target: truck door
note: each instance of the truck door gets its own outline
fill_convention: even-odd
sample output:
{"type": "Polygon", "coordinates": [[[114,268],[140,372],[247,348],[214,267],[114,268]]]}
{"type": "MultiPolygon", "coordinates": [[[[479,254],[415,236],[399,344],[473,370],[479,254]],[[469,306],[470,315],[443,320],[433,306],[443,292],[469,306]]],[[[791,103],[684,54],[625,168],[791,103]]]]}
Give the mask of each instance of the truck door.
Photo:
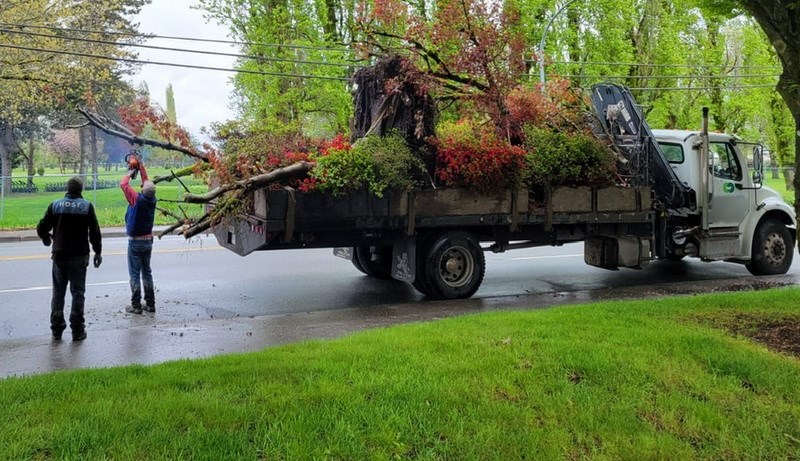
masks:
{"type": "Polygon", "coordinates": [[[709,147],[709,154],[711,162],[711,178],[709,191],[712,195],[709,204],[709,227],[713,228],[732,227],[739,227],[750,209],[750,195],[747,190],[739,189],[743,186],[747,187],[750,183],[744,184],[747,180],[744,176],[744,169],[734,148],[729,142],[710,142],[709,147]]]}

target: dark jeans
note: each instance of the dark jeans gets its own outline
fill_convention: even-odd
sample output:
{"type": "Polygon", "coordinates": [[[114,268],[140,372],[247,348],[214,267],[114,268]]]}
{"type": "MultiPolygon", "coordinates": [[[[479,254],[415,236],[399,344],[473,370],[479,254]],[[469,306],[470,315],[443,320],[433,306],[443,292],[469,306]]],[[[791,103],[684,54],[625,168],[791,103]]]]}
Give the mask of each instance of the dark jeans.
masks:
{"type": "Polygon", "coordinates": [[[142,289],[142,284],[144,288],[144,299],[147,306],[155,306],[154,291],[154,287],[150,263],[152,250],[152,239],[142,240],[129,239],[128,252],[128,268],[130,280],[130,285],[132,294],[131,299],[131,305],[141,307],[142,289]]]}
{"type": "Polygon", "coordinates": [[[59,334],[67,328],[64,316],[64,309],[67,284],[69,284],[72,299],[70,317],[70,326],[73,334],[85,331],[84,306],[87,268],[89,263],[89,255],[84,255],[65,258],[53,259],[52,270],[52,279],[53,289],[51,303],[51,313],[50,318],[52,331],[59,334]]]}

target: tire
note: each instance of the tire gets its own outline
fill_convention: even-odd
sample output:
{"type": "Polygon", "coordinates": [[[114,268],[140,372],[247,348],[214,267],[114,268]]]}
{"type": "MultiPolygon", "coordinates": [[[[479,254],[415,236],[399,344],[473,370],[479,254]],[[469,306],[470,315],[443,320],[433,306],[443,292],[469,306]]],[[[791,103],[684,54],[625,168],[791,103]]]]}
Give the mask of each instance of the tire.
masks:
{"type": "Polygon", "coordinates": [[[352,250],[352,256],[351,261],[354,267],[359,271],[365,274],[366,274],[366,272],[361,264],[361,263],[356,253],[356,249],[355,246],[352,250]]]}
{"type": "Polygon", "coordinates": [[[354,259],[357,259],[364,273],[372,277],[383,279],[391,279],[391,273],[392,250],[391,246],[363,246],[355,248],[354,259]]]}
{"type": "Polygon", "coordinates": [[[429,251],[429,235],[424,235],[420,234],[417,239],[416,252],[415,278],[411,285],[424,296],[436,298],[437,297],[432,290],[428,283],[428,278],[425,272],[425,261],[429,251]]]}
{"type": "Polygon", "coordinates": [[[423,284],[430,292],[428,296],[438,299],[462,299],[471,297],[479,288],[485,273],[485,260],[482,249],[475,237],[465,231],[448,231],[432,239],[424,258],[423,270],[416,275],[424,279],[423,284]]]}
{"type": "Polygon", "coordinates": [[[794,243],[791,233],[783,224],[775,220],[769,220],[759,224],[756,230],[753,241],[751,262],[745,265],[750,273],[757,276],[764,275],[778,275],[787,273],[793,258],[794,243]]]}

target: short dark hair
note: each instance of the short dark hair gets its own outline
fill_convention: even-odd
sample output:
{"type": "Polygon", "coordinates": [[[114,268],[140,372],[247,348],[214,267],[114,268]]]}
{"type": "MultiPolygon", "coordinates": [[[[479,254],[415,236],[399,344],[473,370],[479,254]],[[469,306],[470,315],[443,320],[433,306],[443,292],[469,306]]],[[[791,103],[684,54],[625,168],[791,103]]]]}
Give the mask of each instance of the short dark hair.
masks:
{"type": "Polygon", "coordinates": [[[78,177],[73,177],[68,180],[67,185],[67,193],[74,195],[80,194],[83,190],[83,181],[78,177]]]}

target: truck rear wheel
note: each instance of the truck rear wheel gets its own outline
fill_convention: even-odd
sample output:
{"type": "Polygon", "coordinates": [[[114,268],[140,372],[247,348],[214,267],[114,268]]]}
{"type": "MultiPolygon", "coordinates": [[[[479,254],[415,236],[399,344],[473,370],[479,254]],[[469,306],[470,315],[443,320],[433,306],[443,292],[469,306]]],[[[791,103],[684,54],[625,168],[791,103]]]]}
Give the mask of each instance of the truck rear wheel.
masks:
{"type": "Polygon", "coordinates": [[[477,291],[484,277],[485,271],[485,260],[482,249],[475,237],[465,231],[449,231],[431,239],[431,243],[424,255],[424,263],[418,276],[425,279],[422,283],[431,293],[425,293],[431,297],[439,299],[458,299],[469,298],[477,291]]]}
{"type": "Polygon", "coordinates": [[[360,265],[364,273],[370,276],[383,279],[387,279],[391,278],[392,246],[361,246],[355,248],[354,259],[357,258],[360,265]]]}
{"type": "Polygon", "coordinates": [[[769,220],[760,224],[757,228],[754,236],[751,262],[745,265],[749,272],[754,275],[774,275],[785,274],[788,270],[792,263],[794,242],[791,233],[780,221],[769,220]]]}

